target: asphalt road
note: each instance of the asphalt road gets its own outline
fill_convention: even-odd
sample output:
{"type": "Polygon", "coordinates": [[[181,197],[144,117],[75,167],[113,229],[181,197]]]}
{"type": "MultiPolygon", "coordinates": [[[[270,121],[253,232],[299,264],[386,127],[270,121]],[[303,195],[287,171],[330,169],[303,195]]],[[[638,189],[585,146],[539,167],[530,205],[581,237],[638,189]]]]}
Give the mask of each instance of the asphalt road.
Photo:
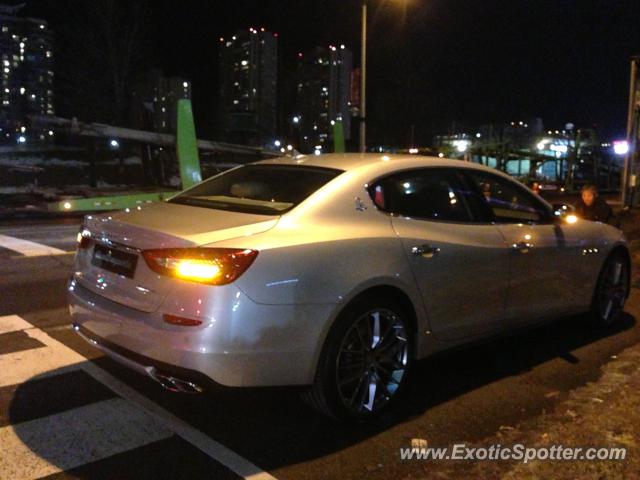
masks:
{"type": "Polygon", "coordinates": [[[310,411],[298,398],[298,389],[285,388],[218,391],[196,396],[166,392],[149,379],[122,368],[80,339],[70,328],[65,299],[65,284],[72,268],[73,256],[78,220],[47,222],[0,223],[0,474],[0,478],[136,478],[259,478],[298,479],[345,478],[365,479],[408,478],[438,478],[438,463],[400,460],[399,449],[410,446],[412,439],[427,439],[430,445],[443,446],[492,438],[500,430],[536,416],[567,398],[571,389],[598,378],[601,366],[621,350],[640,341],[640,330],[635,320],[640,314],[640,291],[633,289],[624,320],[612,330],[591,331],[586,317],[569,318],[517,335],[428,359],[418,365],[406,394],[393,411],[368,426],[337,425],[310,411]]]}

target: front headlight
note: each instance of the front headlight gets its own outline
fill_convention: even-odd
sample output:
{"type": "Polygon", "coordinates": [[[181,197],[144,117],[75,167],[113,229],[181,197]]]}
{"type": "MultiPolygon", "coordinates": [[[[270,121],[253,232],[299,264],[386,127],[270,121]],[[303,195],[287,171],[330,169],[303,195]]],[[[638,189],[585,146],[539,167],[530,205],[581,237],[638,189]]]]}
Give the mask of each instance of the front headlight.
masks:
{"type": "Polygon", "coordinates": [[[77,242],[79,250],[88,248],[91,242],[91,232],[83,225],[77,235],[77,242]]]}

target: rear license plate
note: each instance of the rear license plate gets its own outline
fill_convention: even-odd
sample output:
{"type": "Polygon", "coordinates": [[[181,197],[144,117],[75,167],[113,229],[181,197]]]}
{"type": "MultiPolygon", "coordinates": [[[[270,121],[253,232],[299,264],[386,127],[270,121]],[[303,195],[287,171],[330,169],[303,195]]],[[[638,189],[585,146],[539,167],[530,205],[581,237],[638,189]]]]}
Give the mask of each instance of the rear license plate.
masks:
{"type": "Polygon", "coordinates": [[[129,278],[133,278],[137,263],[138,256],[134,254],[126,252],[102,245],[96,244],[94,249],[91,263],[95,266],[100,268],[129,278]]]}

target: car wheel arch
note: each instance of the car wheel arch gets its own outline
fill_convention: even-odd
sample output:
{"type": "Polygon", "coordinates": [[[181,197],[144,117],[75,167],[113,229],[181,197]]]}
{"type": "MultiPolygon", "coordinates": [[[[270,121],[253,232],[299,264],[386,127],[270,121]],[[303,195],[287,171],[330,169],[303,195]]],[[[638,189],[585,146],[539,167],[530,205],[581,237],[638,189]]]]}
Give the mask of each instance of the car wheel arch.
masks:
{"type": "MultiPolygon", "coordinates": [[[[622,244],[616,244],[609,252],[600,266],[591,298],[589,310],[593,327],[608,327],[618,320],[624,310],[624,302],[630,296],[632,262],[630,253],[626,245],[622,244]],[[610,275],[609,267],[610,263],[615,260],[618,261],[622,260],[626,273],[626,296],[622,299],[618,298],[615,293],[604,293],[607,302],[606,313],[603,313],[601,300],[603,294],[601,288],[601,284],[606,275],[610,275]],[[611,309],[616,309],[613,314],[611,314],[611,309]],[[616,301],[621,304],[616,306],[616,301]]],[[[609,288],[617,289],[615,284],[609,288]]]]}
{"type": "Polygon", "coordinates": [[[327,344],[327,340],[332,330],[340,318],[342,314],[362,300],[368,297],[389,299],[398,303],[407,312],[409,325],[413,338],[414,346],[413,351],[415,356],[418,357],[419,330],[420,332],[418,313],[416,306],[408,293],[401,288],[397,286],[389,284],[377,284],[365,288],[351,295],[346,302],[341,303],[332,316],[323,331],[321,341],[317,343],[319,346],[314,357],[313,368],[311,378],[315,378],[315,374],[318,368],[318,363],[327,344]]]}

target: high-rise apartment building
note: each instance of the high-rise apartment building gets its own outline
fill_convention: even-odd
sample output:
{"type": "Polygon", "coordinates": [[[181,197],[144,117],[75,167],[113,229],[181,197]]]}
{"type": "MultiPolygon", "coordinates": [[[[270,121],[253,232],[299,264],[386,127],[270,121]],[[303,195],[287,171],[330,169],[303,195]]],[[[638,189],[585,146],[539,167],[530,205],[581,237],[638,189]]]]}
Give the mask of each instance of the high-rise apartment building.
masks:
{"type": "Polygon", "coordinates": [[[0,143],[35,143],[47,141],[53,136],[53,131],[31,128],[30,116],[54,115],[53,33],[49,28],[46,21],[21,15],[21,6],[8,6],[0,5],[0,103],[0,143]]]}
{"type": "Polygon", "coordinates": [[[269,32],[262,28],[258,29],[250,28],[227,38],[220,38],[219,61],[219,91],[218,122],[220,133],[225,140],[234,143],[252,145],[263,145],[272,141],[276,134],[277,128],[278,60],[278,34],[269,32]]]}
{"type": "Polygon", "coordinates": [[[132,91],[131,106],[134,128],[164,133],[171,133],[175,134],[177,126],[177,104],[179,99],[191,99],[191,82],[183,78],[174,76],[170,77],[164,75],[160,69],[152,69],[135,83],[132,91]]]}
{"type": "Polygon", "coordinates": [[[350,138],[351,124],[351,108],[350,104],[353,63],[353,54],[343,45],[326,48],[318,47],[308,53],[298,53],[298,67],[297,72],[298,80],[296,92],[296,108],[291,120],[298,132],[297,139],[303,151],[330,150],[330,146],[325,146],[332,137],[333,123],[338,120],[342,121],[346,140],[350,138]]]}

